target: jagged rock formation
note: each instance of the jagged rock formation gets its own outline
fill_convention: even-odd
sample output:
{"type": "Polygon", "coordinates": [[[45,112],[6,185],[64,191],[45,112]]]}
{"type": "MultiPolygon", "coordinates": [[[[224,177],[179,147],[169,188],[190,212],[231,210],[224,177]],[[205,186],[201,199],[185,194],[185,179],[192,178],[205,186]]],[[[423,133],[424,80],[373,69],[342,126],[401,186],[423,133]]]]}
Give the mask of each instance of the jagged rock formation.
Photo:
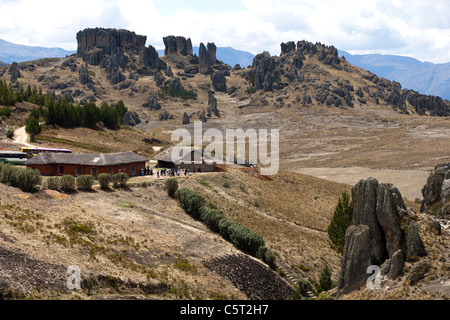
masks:
{"type": "Polygon", "coordinates": [[[21,76],[18,64],[17,62],[13,62],[10,67],[8,71],[8,72],[11,76],[11,83],[15,83],[21,76]]]}
{"type": "Polygon", "coordinates": [[[362,180],[352,187],[353,218],[352,224],[347,230],[338,287],[339,294],[346,293],[359,288],[364,284],[368,277],[366,270],[371,265],[378,265],[384,273],[393,279],[402,273],[404,262],[411,257],[426,255],[425,247],[419,234],[417,224],[414,220],[415,213],[411,208],[407,208],[398,189],[393,184],[379,184],[376,179],[370,178],[366,180],[362,180]]]}
{"type": "Polygon", "coordinates": [[[165,45],[164,55],[178,53],[185,56],[190,55],[192,55],[192,45],[191,40],[190,38],[186,39],[185,37],[179,36],[175,36],[171,35],[166,37],[165,38],[164,36],[163,41],[165,45]]]}
{"type": "Polygon", "coordinates": [[[435,166],[435,170],[429,176],[426,183],[422,189],[422,194],[424,198],[421,207],[421,211],[443,217],[450,218],[450,163],[440,163],[435,166]]]}
{"type": "Polygon", "coordinates": [[[145,73],[150,69],[160,68],[161,64],[156,49],[151,46],[145,48],[146,36],[142,36],[130,31],[112,29],[96,28],[94,29],[86,29],[77,33],[77,39],[78,45],[77,52],[77,56],[83,58],[84,61],[91,65],[99,65],[106,69],[108,79],[113,85],[125,80],[125,77],[122,72],[133,59],[129,58],[135,55],[139,57],[139,65],[137,66],[138,72],[145,73]]]}
{"type": "Polygon", "coordinates": [[[209,106],[207,111],[209,118],[211,115],[211,111],[216,117],[220,117],[220,113],[217,107],[217,100],[214,95],[214,92],[210,91],[208,91],[208,104],[209,106]]]}
{"type": "Polygon", "coordinates": [[[93,81],[86,64],[84,65],[82,65],[79,70],[79,80],[82,85],[91,84],[93,83],[93,81]]]}
{"type": "Polygon", "coordinates": [[[216,47],[214,43],[207,43],[207,47],[202,43],[200,43],[199,50],[199,72],[203,74],[208,74],[213,72],[213,65],[217,62],[216,55],[216,47]]]}
{"type": "Polygon", "coordinates": [[[190,123],[190,119],[188,114],[185,112],[184,112],[182,120],[182,124],[185,125],[190,123]]]}
{"type": "Polygon", "coordinates": [[[124,116],[123,120],[123,124],[125,125],[134,126],[140,123],[141,121],[139,115],[134,111],[127,111],[124,116]]]}
{"type": "Polygon", "coordinates": [[[301,93],[305,98],[303,104],[307,105],[313,103],[341,108],[354,107],[356,102],[362,105],[372,102],[378,105],[383,104],[389,105],[395,110],[403,114],[416,113],[420,115],[445,116],[450,116],[450,101],[445,101],[438,97],[422,95],[410,90],[402,89],[400,83],[389,81],[367,71],[356,68],[346,62],[344,58],[339,58],[337,49],[333,46],[327,46],[320,43],[315,44],[305,41],[298,41],[296,44],[292,41],[281,43],[281,56],[271,56],[267,51],[254,56],[252,67],[241,74],[250,84],[254,91],[273,92],[282,90],[291,85],[299,88],[301,93]],[[329,67],[344,72],[359,73],[366,84],[356,88],[346,79],[340,79],[336,77],[335,81],[331,81],[329,67]],[[323,75],[330,80],[323,80],[323,75]]]}

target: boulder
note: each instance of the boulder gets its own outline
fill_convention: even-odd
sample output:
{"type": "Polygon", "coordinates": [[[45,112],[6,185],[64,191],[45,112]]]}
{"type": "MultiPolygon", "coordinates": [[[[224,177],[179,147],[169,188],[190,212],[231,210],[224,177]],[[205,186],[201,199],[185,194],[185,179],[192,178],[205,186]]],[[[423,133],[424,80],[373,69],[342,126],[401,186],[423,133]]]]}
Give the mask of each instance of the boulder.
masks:
{"type": "Polygon", "coordinates": [[[401,218],[399,215],[399,209],[407,210],[400,193],[396,187],[391,184],[379,184],[377,192],[376,217],[378,222],[381,227],[382,232],[384,236],[385,244],[388,255],[392,257],[394,253],[400,249],[402,235],[401,222],[401,218]]]}
{"type": "Polygon", "coordinates": [[[82,85],[88,84],[92,84],[93,82],[92,78],[90,74],[86,64],[85,64],[81,66],[79,70],[79,80],[82,85]]]}
{"type": "Polygon", "coordinates": [[[18,64],[17,62],[13,62],[10,67],[8,71],[8,72],[11,76],[11,83],[13,83],[14,84],[21,76],[18,64]]]}
{"type": "Polygon", "coordinates": [[[226,72],[224,71],[218,71],[211,74],[211,79],[213,88],[218,91],[222,92],[226,92],[227,91],[226,80],[225,76],[226,72]]]}
{"type": "Polygon", "coordinates": [[[418,226],[416,222],[411,220],[407,226],[405,234],[406,242],[406,257],[407,259],[411,257],[423,256],[426,255],[426,252],[424,244],[419,234],[418,226]]]}
{"type": "Polygon", "coordinates": [[[169,35],[171,36],[164,37],[163,39],[164,45],[165,43],[164,55],[166,55],[178,53],[185,56],[188,55],[192,55],[192,43],[190,38],[186,39],[186,38],[181,36],[177,36],[169,35]]]}
{"type": "Polygon", "coordinates": [[[450,174],[450,163],[441,163],[436,165],[434,170],[427,179],[426,183],[422,189],[423,200],[420,211],[423,212],[435,214],[439,214],[443,206],[443,202],[447,196],[448,181],[446,182],[444,187],[444,181],[450,174]],[[445,196],[443,199],[443,188],[445,196]]]}
{"type": "Polygon", "coordinates": [[[368,225],[370,232],[370,254],[379,261],[384,261],[388,255],[386,249],[385,239],[380,225],[378,221],[376,212],[377,208],[377,204],[378,188],[379,184],[377,180],[373,178],[359,181],[356,185],[352,187],[353,216],[352,225],[368,225]]]}
{"type": "Polygon", "coordinates": [[[208,43],[206,48],[203,43],[200,43],[199,50],[199,72],[203,74],[209,74],[213,72],[213,68],[212,67],[216,62],[217,61],[216,56],[216,47],[214,43],[208,43]]]}
{"type": "Polygon", "coordinates": [[[160,110],[161,108],[161,106],[158,101],[156,97],[152,95],[148,97],[145,102],[142,106],[151,110],[160,110]]]}
{"type": "Polygon", "coordinates": [[[190,119],[187,113],[185,112],[184,112],[182,120],[182,124],[185,125],[190,123],[190,119]]]}
{"type": "Polygon", "coordinates": [[[216,117],[220,117],[220,115],[219,111],[217,107],[217,100],[214,95],[214,92],[210,91],[208,91],[208,102],[209,108],[208,108],[216,117]]]}
{"type": "Polygon", "coordinates": [[[127,111],[124,116],[123,120],[123,124],[125,125],[134,126],[140,123],[141,121],[138,114],[136,112],[132,111],[127,111]]]}
{"type": "Polygon", "coordinates": [[[371,265],[371,235],[370,228],[366,225],[353,225],[348,227],[345,238],[345,244],[342,259],[342,264],[338,284],[338,288],[339,294],[344,294],[359,288],[366,283],[368,276],[366,272],[369,265],[371,265]]]}
{"type": "Polygon", "coordinates": [[[392,256],[390,260],[389,272],[387,274],[389,278],[394,279],[401,275],[403,271],[405,262],[404,261],[404,256],[402,251],[401,250],[397,250],[392,256]]]}

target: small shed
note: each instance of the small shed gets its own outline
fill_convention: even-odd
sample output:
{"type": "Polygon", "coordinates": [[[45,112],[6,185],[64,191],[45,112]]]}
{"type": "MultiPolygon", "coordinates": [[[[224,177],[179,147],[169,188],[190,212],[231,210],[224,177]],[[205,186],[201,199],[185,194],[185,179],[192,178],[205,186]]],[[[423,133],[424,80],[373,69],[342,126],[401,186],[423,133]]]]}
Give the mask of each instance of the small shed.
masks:
{"type": "Polygon", "coordinates": [[[74,176],[87,175],[91,175],[96,179],[100,173],[104,173],[115,174],[120,172],[124,172],[131,176],[141,175],[141,170],[145,168],[145,163],[150,160],[133,152],[111,153],[90,154],[64,153],[49,153],[45,152],[37,155],[27,161],[26,166],[39,170],[42,175],[51,176],[61,176],[69,174],[74,176]]]}
{"type": "Polygon", "coordinates": [[[180,154],[185,154],[184,157],[178,157],[172,158],[172,152],[175,147],[171,147],[156,155],[153,159],[157,161],[158,167],[163,168],[175,168],[188,169],[192,172],[197,172],[200,167],[202,172],[212,172],[217,170],[217,166],[213,158],[204,155],[202,150],[197,149],[189,147],[185,147],[180,149],[180,154]],[[195,163],[195,158],[201,159],[201,163],[195,163]],[[180,161],[183,163],[175,164],[180,161]],[[205,162],[206,159],[209,163],[205,162]]]}

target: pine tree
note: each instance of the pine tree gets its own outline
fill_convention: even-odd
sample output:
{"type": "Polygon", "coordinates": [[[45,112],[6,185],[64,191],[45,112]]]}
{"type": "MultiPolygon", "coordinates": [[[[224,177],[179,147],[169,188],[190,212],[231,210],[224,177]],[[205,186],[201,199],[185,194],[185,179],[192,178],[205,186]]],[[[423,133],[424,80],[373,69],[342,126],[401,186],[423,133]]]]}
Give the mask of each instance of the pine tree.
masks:
{"type": "Polygon", "coordinates": [[[331,277],[331,270],[328,265],[328,263],[327,262],[322,270],[319,280],[319,282],[316,286],[316,290],[318,294],[319,293],[323,291],[327,291],[333,288],[333,285],[331,277]]]}
{"type": "Polygon", "coordinates": [[[334,211],[334,215],[328,228],[328,233],[330,240],[330,246],[339,253],[343,253],[344,246],[345,242],[345,234],[348,227],[351,224],[353,216],[353,207],[347,192],[344,192],[340,198],[339,197],[338,203],[334,211]]]}

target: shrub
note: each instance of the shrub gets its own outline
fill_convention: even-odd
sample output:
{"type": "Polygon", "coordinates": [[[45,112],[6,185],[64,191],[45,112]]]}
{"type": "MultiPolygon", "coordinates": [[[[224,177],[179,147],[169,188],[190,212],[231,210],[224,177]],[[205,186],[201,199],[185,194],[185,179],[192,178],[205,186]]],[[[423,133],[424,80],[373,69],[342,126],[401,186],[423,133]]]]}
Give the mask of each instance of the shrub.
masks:
{"type": "Polygon", "coordinates": [[[318,295],[317,300],[333,300],[333,297],[327,293],[326,292],[322,292],[318,295]]]}
{"type": "Polygon", "coordinates": [[[172,197],[174,197],[175,193],[178,189],[178,182],[176,178],[170,178],[165,181],[165,186],[169,196],[172,197]]]}
{"type": "Polygon", "coordinates": [[[106,190],[104,189],[109,189],[109,185],[110,185],[112,178],[111,180],[111,175],[106,173],[101,173],[100,175],[99,173],[98,179],[100,186],[101,189],[106,190]]]}
{"type": "Polygon", "coordinates": [[[225,215],[223,214],[221,210],[206,207],[202,207],[200,210],[200,217],[203,223],[210,229],[215,232],[219,232],[219,224],[221,220],[226,219],[225,215]]]}
{"type": "Polygon", "coordinates": [[[261,236],[260,236],[250,229],[236,222],[229,219],[223,219],[219,221],[219,233],[227,240],[234,244],[238,248],[249,253],[249,254],[256,255],[260,247],[265,245],[263,240],[261,236]]]}
{"type": "Polygon", "coordinates": [[[17,179],[16,174],[17,176],[17,167],[11,164],[7,163],[5,164],[1,164],[0,179],[1,183],[13,186],[15,185],[17,179]]]}
{"type": "Polygon", "coordinates": [[[41,183],[41,176],[38,170],[27,168],[23,168],[17,167],[11,164],[1,164],[0,177],[0,182],[11,186],[19,188],[25,192],[31,192],[36,190],[41,183]]]}
{"type": "Polygon", "coordinates": [[[60,178],[60,188],[65,192],[74,192],[75,190],[75,186],[76,182],[75,181],[75,177],[71,175],[65,175],[60,178]]]}
{"type": "Polygon", "coordinates": [[[0,116],[10,117],[11,113],[10,109],[6,107],[2,107],[4,108],[0,108],[0,116]]]}
{"type": "Polygon", "coordinates": [[[311,284],[307,279],[301,278],[297,281],[297,289],[293,297],[293,299],[300,299],[300,300],[309,298],[308,291],[313,291],[313,288],[311,284]]]}
{"type": "Polygon", "coordinates": [[[333,285],[331,277],[331,271],[328,265],[328,263],[326,263],[323,269],[322,269],[318,284],[316,285],[316,289],[317,293],[319,293],[323,291],[327,291],[333,288],[333,285]]]}
{"type": "Polygon", "coordinates": [[[276,269],[276,265],[275,262],[276,258],[275,254],[271,251],[267,249],[267,247],[263,245],[264,246],[259,247],[256,253],[256,257],[260,259],[265,263],[272,269],[274,270],[276,269]]]}
{"type": "Polygon", "coordinates": [[[60,178],[58,177],[50,177],[46,180],[45,184],[45,188],[52,190],[58,190],[60,186],[60,178]]]}
{"type": "Polygon", "coordinates": [[[125,188],[126,186],[127,180],[128,182],[129,176],[124,172],[120,172],[116,174],[114,174],[112,179],[114,188],[125,188]]]}
{"type": "Polygon", "coordinates": [[[24,169],[20,168],[22,169],[17,170],[17,176],[18,180],[16,186],[20,188],[22,191],[27,192],[32,192],[36,190],[37,190],[38,186],[41,184],[42,178],[39,171],[31,168],[26,168],[24,169]]]}
{"type": "Polygon", "coordinates": [[[94,180],[93,176],[89,175],[81,175],[76,178],[76,182],[78,190],[91,190],[94,182],[94,180]]]}
{"type": "Polygon", "coordinates": [[[198,193],[187,188],[180,188],[175,193],[175,197],[179,203],[182,208],[190,215],[195,218],[200,219],[200,210],[206,203],[205,198],[198,193]]]}
{"type": "Polygon", "coordinates": [[[13,139],[14,135],[14,131],[12,129],[8,129],[6,132],[6,137],[9,139],[13,139]]]}
{"type": "Polygon", "coordinates": [[[351,223],[353,216],[353,207],[348,195],[345,191],[339,199],[338,203],[334,211],[334,215],[328,228],[328,233],[330,241],[330,246],[337,252],[342,254],[343,252],[345,241],[345,234],[348,227],[351,223]]]}

